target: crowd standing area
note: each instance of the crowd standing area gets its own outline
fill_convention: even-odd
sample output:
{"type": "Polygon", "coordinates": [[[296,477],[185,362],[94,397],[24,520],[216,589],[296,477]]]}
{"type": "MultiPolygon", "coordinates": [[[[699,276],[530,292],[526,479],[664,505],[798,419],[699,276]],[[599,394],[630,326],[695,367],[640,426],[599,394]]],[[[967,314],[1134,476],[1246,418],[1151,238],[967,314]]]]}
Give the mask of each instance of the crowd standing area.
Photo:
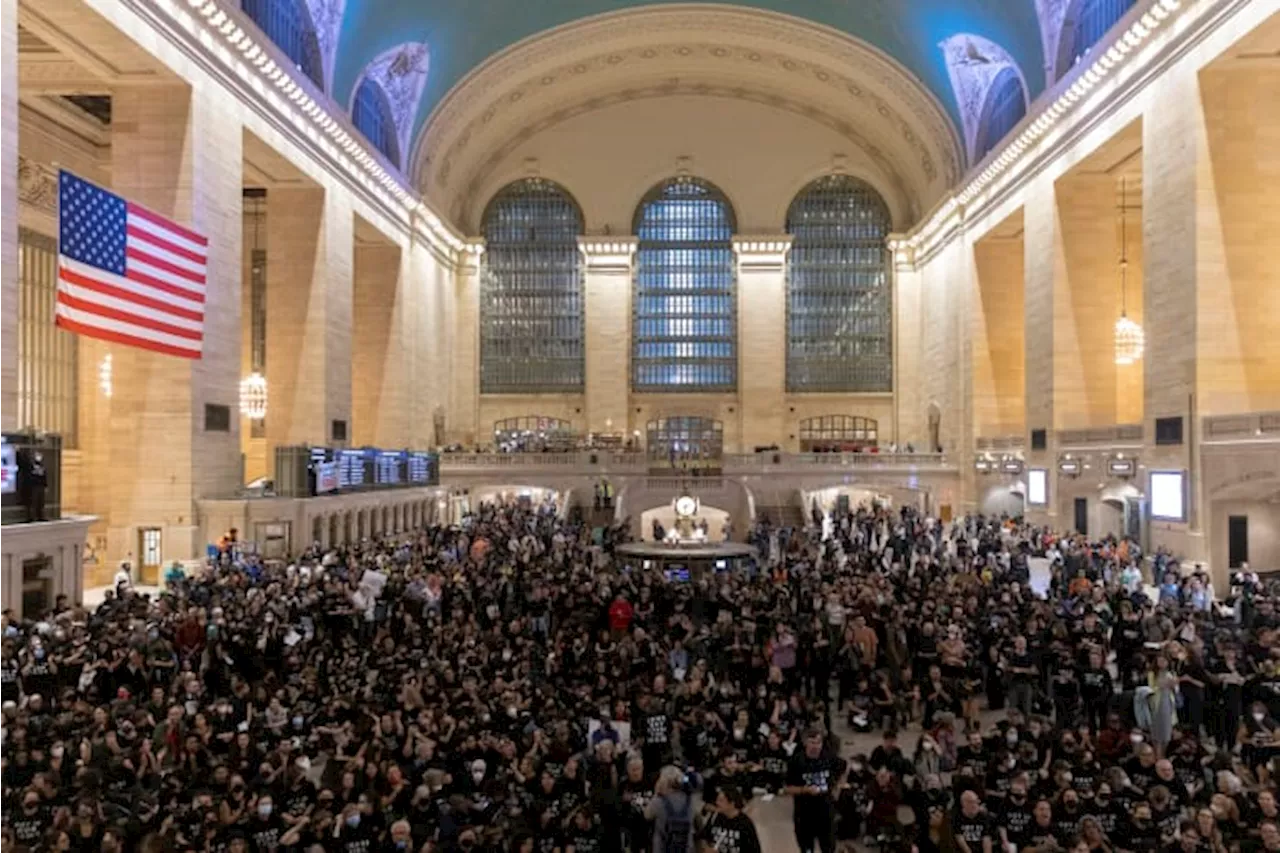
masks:
{"type": "Polygon", "coordinates": [[[1219,853],[1280,850],[1273,760],[1280,751],[1277,616],[1272,595],[1247,575],[1229,600],[1215,601],[1203,577],[1166,576],[1167,555],[1156,555],[1158,586],[1144,586],[1132,544],[1063,539],[1013,521],[971,517],[946,526],[908,510],[863,509],[829,521],[828,531],[755,529],[759,566],[686,582],[617,570],[610,555],[624,528],[594,530],[545,508],[485,506],[460,525],[324,553],[314,547],[287,564],[266,564],[229,550],[153,598],[123,588],[92,612],[62,604],[33,621],[3,621],[3,849],[8,851],[333,851],[519,851],[523,853],[760,853],[764,812],[793,815],[795,843],[804,851],[869,846],[905,853],[1023,851],[1219,853]],[[1033,593],[1028,562],[1042,556],[1053,564],[1047,595],[1033,593]]]}

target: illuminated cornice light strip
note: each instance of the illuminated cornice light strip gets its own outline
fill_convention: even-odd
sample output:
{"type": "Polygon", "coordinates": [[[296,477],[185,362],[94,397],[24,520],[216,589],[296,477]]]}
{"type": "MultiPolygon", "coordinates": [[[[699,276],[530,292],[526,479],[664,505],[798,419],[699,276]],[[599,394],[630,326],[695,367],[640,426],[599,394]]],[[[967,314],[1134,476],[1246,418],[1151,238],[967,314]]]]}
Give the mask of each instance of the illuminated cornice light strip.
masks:
{"type": "Polygon", "coordinates": [[[1070,111],[1119,64],[1157,31],[1182,4],[1182,0],[1155,0],[1149,9],[1130,25],[1072,84],[1011,142],[1007,144],[998,156],[955,197],[960,205],[966,205],[1006,170],[1025,150],[1033,145],[1051,129],[1063,115],[1070,111]]]}
{"type": "Polygon", "coordinates": [[[315,142],[323,139],[333,144],[324,148],[356,179],[369,181],[398,201],[412,221],[421,222],[435,241],[453,254],[462,251],[465,243],[417,195],[386,169],[376,157],[298,83],[294,76],[295,70],[282,67],[271,58],[269,49],[260,44],[223,10],[216,0],[185,0],[195,15],[183,11],[174,0],[156,0],[155,4],[208,48],[215,48],[209,41],[215,35],[236,52],[214,50],[225,65],[236,71],[236,59],[257,72],[262,86],[259,92],[282,113],[286,121],[315,142]]]}

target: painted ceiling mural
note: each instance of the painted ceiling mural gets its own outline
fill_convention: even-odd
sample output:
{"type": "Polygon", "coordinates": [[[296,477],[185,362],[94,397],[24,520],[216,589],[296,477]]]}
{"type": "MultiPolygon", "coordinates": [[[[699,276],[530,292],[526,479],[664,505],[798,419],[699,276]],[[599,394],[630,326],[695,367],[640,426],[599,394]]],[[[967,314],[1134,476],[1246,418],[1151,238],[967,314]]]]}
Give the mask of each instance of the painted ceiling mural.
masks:
{"type": "MultiPolygon", "coordinates": [[[[314,18],[330,28],[319,34],[323,52],[336,42],[336,61],[332,62],[330,93],[341,103],[348,103],[361,78],[368,73],[381,81],[392,101],[404,151],[434,107],[467,73],[491,56],[525,37],[591,15],[646,5],[666,5],[676,0],[373,0],[307,0],[314,18]],[[430,70],[427,74],[427,49],[422,49],[414,73],[401,78],[394,90],[383,78],[408,44],[429,48],[430,70]]],[[[976,45],[997,45],[999,61],[1017,66],[1032,100],[1044,88],[1044,38],[1040,15],[1058,16],[1057,0],[747,0],[737,3],[713,0],[715,4],[754,7],[804,18],[845,32],[878,47],[904,65],[929,88],[969,139],[967,100],[973,96],[975,77],[965,72],[957,78],[953,53],[942,45],[959,33],[976,45]],[[964,88],[954,88],[962,77],[964,88]]],[[[997,54],[987,46],[985,56],[997,54]]]]}

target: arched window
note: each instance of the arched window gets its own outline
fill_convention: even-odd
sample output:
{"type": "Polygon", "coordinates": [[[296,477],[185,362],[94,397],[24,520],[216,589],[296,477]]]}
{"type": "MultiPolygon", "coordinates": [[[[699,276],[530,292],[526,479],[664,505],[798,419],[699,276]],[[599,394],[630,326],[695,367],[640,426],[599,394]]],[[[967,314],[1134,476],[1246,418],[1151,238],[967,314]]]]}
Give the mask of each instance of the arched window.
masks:
{"type": "Polygon", "coordinates": [[[1068,14],[1060,37],[1061,41],[1058,64],[1058,76],[1060,77],[1073,67],[1128,11],[1134,4],[1136,0],[1076,0],[1068,14]]]}
{"type": "Polygon", "coordinates": [[[400,165],[397,131],[389,100],[380,85],[371,79],[365,78],[356,91],[352,109],[352,119],[355,126],[373,146],[383,153],[394,165],[400,165]]]}
{"type": "Polygon", "coordinates": [[[697,416],[676,416],[648,422],[646,426],[647,454],[651,469],[675,468],[685,470],[719,470],[723,453],[723,425],[721,421],[697,416]]]}
{"type": "Polygon", "coordinates": [[[242,9],[267,37],[271,39],[312,82],[324,89],[323,64],[318,39],[305,0],[242,0],[242,9]]]}
{"type": "Polygon", "coordinates": [[[979,126],[978,136],[975,147],[975,161],[980,160],[996,146],[1025,116],[1027,107],[1024,87],[1016,71],[1011,68],[1005,68],[996,77],[987,95],[987,100],[979,126]]]}
{"type": "Polygon", "coordinates": [[[482,393],[580,392],[584,385],[584,297],[583,264],[577,240],[583,231],[583,217],[577,204],[563,188],[547,180],[532,178],[509,184],[496,195],[483,215],[483,231],[486,243],[480,293],[480,368],[482,393]]]}
{"type": "Polygon", "coordinates": [[[794,241],[789,257],[787,303],[787,385],[789,391],[864,392],[892,390],[892,309],[887,238],[891,228],[890,213],[884,201],[871,186],[853,177],[837,175],[820,178],[805,188],[790,205],[786,226],[794,241]]]}
{"type": "Polygon", "coordinates": [[[848,415],[826,415],[802,420],[800,424],[799,438],[802,452],[856,452],[878,446],[878,423],[875,419],[848,415]]]}
{"type": "Polygon", "coordinates": [[[697,178],[680,177],[662,183],[647,194],[635,214],[634,229],[638,239],[633,297],[632,387],[636,392],[730,392],[736,390],[736,267],[731,239],[735,229],[734,213],[727,199],[716,186],[697,178]]]}

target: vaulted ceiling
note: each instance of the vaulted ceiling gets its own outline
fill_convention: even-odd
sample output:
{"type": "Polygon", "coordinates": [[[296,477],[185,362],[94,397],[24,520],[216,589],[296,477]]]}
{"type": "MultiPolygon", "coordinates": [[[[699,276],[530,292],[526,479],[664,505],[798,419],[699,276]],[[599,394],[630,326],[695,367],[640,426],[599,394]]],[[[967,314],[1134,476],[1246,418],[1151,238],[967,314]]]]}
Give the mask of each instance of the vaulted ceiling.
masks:
{"type": "MultiPolygon", "coordinates": [[[[416,136],[423,122],[449,91],[489,57],[530,36],[588,16],[650,5],[675,5],[675,0],[380,0],[309,0],[310,6],[343,6],[332,62],[332,93],[345,104],[370,63],[407,42],[427,45],[429,72],[407,135],[416,136]]],[[[1044,60],[1037,6],[1062,0],[749,0],[740,3],[714,2],[703,5],[753,7],[798,17],[842,32],[870,44],[899,62],[937,98],[959,129],[961,117],[941,43],[959,34],[970,34],[1000,46],[1021,69],[1033,99],[1044,86],[1044,60]]]]}

